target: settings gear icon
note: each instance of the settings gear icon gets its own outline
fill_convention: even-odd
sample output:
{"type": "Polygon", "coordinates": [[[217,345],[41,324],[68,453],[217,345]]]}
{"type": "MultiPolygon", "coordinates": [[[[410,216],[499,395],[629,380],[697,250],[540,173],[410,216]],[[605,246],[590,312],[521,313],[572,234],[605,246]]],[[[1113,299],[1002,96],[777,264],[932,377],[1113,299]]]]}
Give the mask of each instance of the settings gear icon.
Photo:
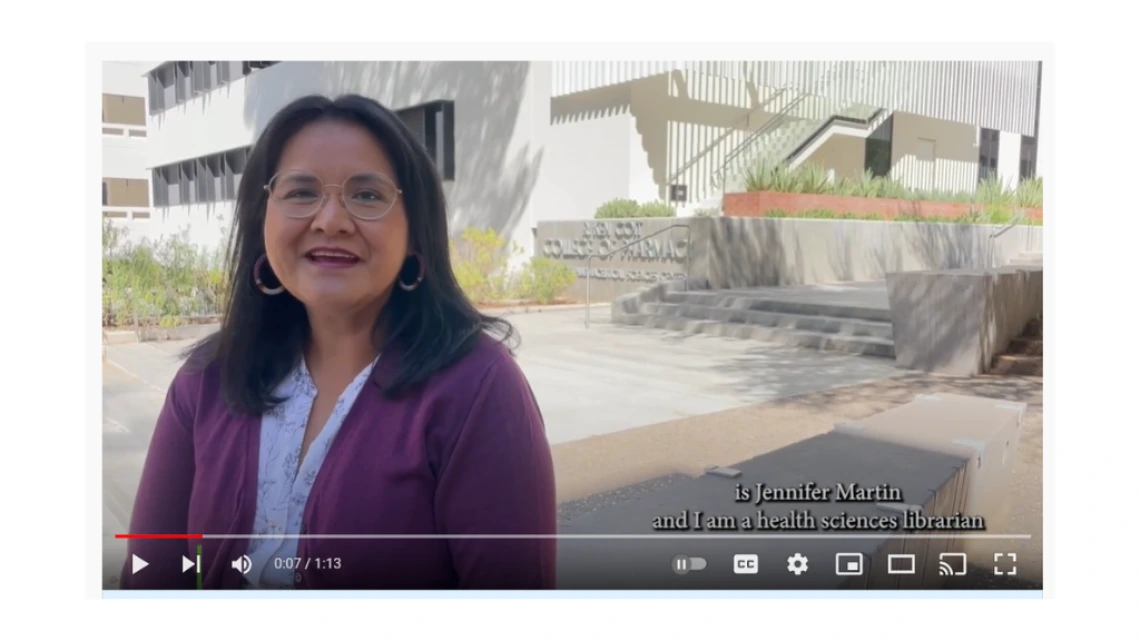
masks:
{"type": "Polygon", "coordinates": [[[794,556],[788,558],[788,563],[787,567],[788,571],[798,576],[808,570],[808,558],[797,552],[794,556]]]}

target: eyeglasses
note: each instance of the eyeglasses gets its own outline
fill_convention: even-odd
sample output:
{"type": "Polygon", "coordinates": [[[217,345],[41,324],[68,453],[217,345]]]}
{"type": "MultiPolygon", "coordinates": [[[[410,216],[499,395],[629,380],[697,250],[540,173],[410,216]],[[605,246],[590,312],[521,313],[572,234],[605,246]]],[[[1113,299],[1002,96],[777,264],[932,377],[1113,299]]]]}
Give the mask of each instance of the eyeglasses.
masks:
{"type": "Polygon", "coordinates": [[[289,218],[303,219],[312,217],[323,207],[328,196],[327,188],[334,187],[340,188],[339,197],[346,210],[355,218],[372,221],[381,219],[389,213],[402,193],[391,180],[381,174],[367,173],[351,177],[342,185],[326,185],[313,173],[301,170],[289,170],[275,175],[264,188],[276,209],[289,218]]]}

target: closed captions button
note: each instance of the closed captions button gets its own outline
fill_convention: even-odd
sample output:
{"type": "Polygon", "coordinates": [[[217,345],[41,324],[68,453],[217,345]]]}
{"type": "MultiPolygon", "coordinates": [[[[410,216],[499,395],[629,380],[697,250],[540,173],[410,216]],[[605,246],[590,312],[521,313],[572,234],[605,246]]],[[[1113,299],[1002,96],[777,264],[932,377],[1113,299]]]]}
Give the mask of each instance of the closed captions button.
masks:
{"type": "Polygon", "coordinates": [[[690,557],[686,555],[678,555],[673,558],[672,565],[673,571],[679,575],[684,575],[691,571],[699,571],[707,568],[707,561],[701,557],[690,557]]]}
{"type": "Polygon", "coordinates": [[[758,574],[758,555],[754,554],[738,554],[734,556],[733,563],[734,573],[739,574],[758,574]]]}

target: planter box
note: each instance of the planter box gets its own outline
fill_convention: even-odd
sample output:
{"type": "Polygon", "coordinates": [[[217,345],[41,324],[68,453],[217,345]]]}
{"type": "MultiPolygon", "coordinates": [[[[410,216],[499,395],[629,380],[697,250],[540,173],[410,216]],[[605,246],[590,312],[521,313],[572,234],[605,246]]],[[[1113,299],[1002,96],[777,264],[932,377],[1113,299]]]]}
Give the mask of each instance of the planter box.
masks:
{"type": "MultiPolygon", "coordinates": [[[[889,220],[900,215],[909,216],[915,215],[939,217],[959,217],[968,215],[977,207],[971,204],[897,199],[775,192],[760,192],[730,193],[724,195],[723,210],[725,216],[742,217],[764,217],[767,211],[780,210],[790,213],[818,210],[828,210],[840,214],[848,213],[861,214],[879,214],[889,220]]],[[[1039,221],[1042,217],[1042,208],[1025,209],[1026,216],[1039,221]]]]}

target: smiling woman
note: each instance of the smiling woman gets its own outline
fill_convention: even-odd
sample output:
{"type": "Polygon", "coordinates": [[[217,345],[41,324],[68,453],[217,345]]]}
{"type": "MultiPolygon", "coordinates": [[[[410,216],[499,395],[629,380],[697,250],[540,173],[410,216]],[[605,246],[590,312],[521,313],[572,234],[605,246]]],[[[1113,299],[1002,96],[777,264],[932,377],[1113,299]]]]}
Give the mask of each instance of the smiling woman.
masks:
{"type": "MultiPolygon", "coordinates": [[[[238,191],[237,220],[232,246],[231,298],[219,332],[193,348],[171,386],[150,447],[132,517],[131,534],[206,533],[225,536],[194,541],[202,545],[203,588],[434,589],[532,589],[554,587],[555,500],[552,463],[543,421],[531,389],[511,353],[514,331],[505,321],[481,315],[466,299],[455,280],[449,258],[446,208],[440,179],[427,153],[396,115],[370,99],[350,95],[333,100],[315,96],[298,99],[277,114],[253,148],[238,191]]],[[[183,574],[179,557],[194,554],[184,540],[132,539],[129,553],[149,561],[146,572],[122,571],[124,588],[193,588],[194,577],[183,574]]]]}

